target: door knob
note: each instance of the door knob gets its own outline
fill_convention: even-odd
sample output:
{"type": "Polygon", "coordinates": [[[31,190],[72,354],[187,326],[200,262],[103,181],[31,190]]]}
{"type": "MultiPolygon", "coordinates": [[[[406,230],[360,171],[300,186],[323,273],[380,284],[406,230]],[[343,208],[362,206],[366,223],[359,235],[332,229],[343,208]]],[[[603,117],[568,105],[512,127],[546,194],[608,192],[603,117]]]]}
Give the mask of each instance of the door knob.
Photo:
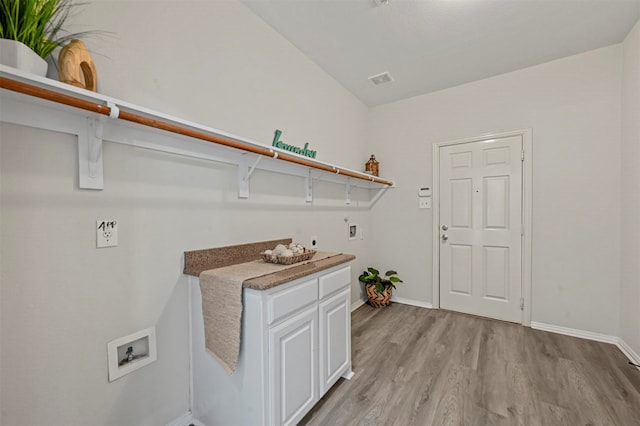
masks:
{"type": "Polygon", "coordinates": [[[442,237],[442,239],[443,241],[447,241],[449,237],[448,236],[447,234],[443,234],[442,237]]]}
{"type": "Polygon", "coordinates": [[[443,231],[447,231],[448,229],[448,225],[444,224],[443,226],[442,224],[442,229],[443,231]]]}

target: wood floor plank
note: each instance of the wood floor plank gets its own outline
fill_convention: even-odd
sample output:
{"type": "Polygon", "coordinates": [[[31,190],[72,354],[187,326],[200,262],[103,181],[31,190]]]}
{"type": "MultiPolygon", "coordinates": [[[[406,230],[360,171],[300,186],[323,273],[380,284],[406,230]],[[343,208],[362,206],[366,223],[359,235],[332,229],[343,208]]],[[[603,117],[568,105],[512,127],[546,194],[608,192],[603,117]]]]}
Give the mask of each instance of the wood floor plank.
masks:
{"type": "Polygon", "coordinates": [[[613,345],[574,338],[532,329],[518,325],[441,310],[433,310],[392,303],[390,307],[377,309],[364,305],[352,313],[352,344],[354,379],[340,380],[299,424],[306,425],[374,425],[422,426],[433,425],[506,425],[546,426],[601,425],[640,426],[640,371],[629,365],[625,356],[613,345]]]}

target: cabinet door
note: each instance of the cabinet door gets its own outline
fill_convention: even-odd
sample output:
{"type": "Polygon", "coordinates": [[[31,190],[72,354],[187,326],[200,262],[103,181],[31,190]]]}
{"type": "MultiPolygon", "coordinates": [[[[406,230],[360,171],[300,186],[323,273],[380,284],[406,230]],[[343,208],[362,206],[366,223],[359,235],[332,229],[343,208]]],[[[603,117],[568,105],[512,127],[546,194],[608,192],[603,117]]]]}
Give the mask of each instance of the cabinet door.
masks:
{"type": "Polygon", "coordinates": [[[350,289],[347,288],[336,295],[319,303],[320,365],[320,395],[324,394],[351,365],[351,343],[350,306],[350,289]]]}
{"type": "Polygon", "coordinates": [[[311,409],[318,399],[317,370],[317,309],[314,305],[269,330],[270,381],[271,421],[272,425],[294,425],[311,409]]]}

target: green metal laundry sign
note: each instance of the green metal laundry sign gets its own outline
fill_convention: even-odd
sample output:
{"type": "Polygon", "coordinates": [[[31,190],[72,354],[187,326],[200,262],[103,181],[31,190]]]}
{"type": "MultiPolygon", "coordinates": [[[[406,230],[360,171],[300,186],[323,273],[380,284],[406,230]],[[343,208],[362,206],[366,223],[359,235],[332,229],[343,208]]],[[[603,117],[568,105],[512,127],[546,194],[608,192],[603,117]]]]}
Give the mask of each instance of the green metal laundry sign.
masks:
{"type": "Polygon", "coordinates": [[[305,156],[312,158],[315,158],[317,152],[314,150],[309,150],[308,147],[309,143],[305,143],[304,148],[297,147],[292,145],[285,144],[279,139],[282,133],[281,130],[276,129],[273,141],[272,146],[288,151],[305,156]]]}

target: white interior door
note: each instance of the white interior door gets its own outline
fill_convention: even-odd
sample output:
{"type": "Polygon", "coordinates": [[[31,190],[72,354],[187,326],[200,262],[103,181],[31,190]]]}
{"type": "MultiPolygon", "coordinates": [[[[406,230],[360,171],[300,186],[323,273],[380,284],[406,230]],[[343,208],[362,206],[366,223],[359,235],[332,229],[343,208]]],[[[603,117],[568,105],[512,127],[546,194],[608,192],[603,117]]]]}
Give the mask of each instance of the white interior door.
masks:
{"type": "Polygon", "coordinates": [[[440,306],[446,309],[515,322],[522,322],[522,159],[523,145],[521,136],[506,137],[440,147],[439,179],[440,255],[440,306]]]}

